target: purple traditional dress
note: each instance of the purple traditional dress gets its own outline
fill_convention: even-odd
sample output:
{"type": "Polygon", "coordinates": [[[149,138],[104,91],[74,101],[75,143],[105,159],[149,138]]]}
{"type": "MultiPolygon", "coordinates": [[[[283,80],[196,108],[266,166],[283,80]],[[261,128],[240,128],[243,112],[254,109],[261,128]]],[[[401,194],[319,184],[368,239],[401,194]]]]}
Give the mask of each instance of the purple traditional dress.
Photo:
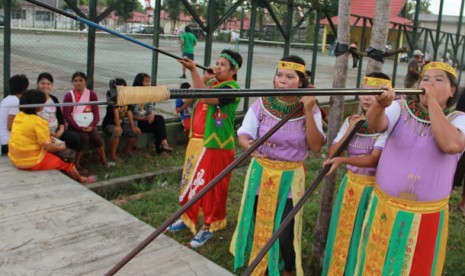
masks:
{"type": "MultiPolygon", "coordinates": [[[[358,250],[363,221],[375,183],[376,168],[363,168],[347,164],[347,172],[342,181],[334,204],[325,252],[322,275],[353,275],[357,261],[358,250]]],[[[382,150],[386,140],[386,134],[377,133],[370,129],[366,121],[358,131],[357,131],[347,147],[348,157],[354,157],[367,155],[371,155],[374,149],[382,150]]],[[[341,128],[333,143],[338,143],[349,129],[349,118],[347,118],[341,128]]]]}
{"type": "MultiPolygon", "coordinates": [[[[249,167],[245,181],[242,200],[238,218],[238,225],[233,236],[230,251],[234,256],[234,269],[242,267],[247,260],[252,261],[269,239],[280,224],[287,205],[294,206],[304,193],[305,173],[303,162],[308,156],[308,147],[305,132],[305,114],[301,111],[285,124],[262,145],[256,150],[260,153],[266,155],[266,158],[253,158],[249,167]]],[[[246,135],[252,140],[256,140],[264,135],[299,103],[287,104],[281,101],[276,97],[265,97],[256,101],[249,109],[239,130],[237,135],[246,135]]],[[[286,258],[294,254],[297,275],[303,275],[300,252],[301,250],[302,210],[295,216],[293,228],[289,230],[292,237],[289,242],[294,246],[289,254],[283,253],[281,257],[286,258]]],[[[263,276],[268,268],[268,275],[280,275],[280,245],[276,242],[271,248],[269,253],[255,269],[255,273],[263,276]]],[[[321,113],[318,108],[314,108],[314,117],[318,129],[323,136],[321,113]]]]}
{"type": "MultiPolygon", "coordinates": [[[[428,113],[422,110],[417,103],[412,101],[399,100],[392,103],[385,113],[389,121],[387,141],[378,164],[376,183],[363,225],[362,239],[360,245],[356,275],[441,275],[444,264],[448,229],[448,203],[457,162],[461,154],[446,154],[439,147],[433,135],[428,113]]],[[[452,112],[445,110],[446,117],[456,128],[465,134],[465,115],[460,112],[452,112]]]]}

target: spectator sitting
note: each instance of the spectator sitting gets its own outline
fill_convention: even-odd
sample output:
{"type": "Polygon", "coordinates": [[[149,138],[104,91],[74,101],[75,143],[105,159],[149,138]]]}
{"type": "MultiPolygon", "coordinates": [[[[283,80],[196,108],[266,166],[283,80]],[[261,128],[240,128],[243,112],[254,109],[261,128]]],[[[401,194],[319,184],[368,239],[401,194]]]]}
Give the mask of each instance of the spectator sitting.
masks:
{"type": "MultiPolygon", "coordinates": [[[[80,150],[80,141],[79,137],[76,133],[71,131],[65,130],[64,120],[61,109],[54,106],[44,107],[43,110],[37,113],[40,117],[49,122],[48,123],[51,136],[59,139],[65,142],[67,147],[77,152],[81,151],[80,150]]],[[[46,96],[46,104],[50,104],[59,103],[58,99],[51,94],[53,88],[53,84],[54,80],[52,74],[45,72],[40,74],[39,75],[37,81],[37,89],[43,92],[46,96]]]]}
{"type": "MultiPolygon", "coordinates": [[[[47,121],[38,116],[37,113],[41,111],[44,107],[36,108],[25,108],[21,107],[19,114],[15,117],[8,146],[10,150],[8,154],[14,166],[21,169],[28,170],[46,170],[59,169],[77,181],[84,184],[89,184],[97,181],[95,175],[87,177],[81,176],[73,163],[67,163],[52,153],[64,150],[66,147],[65,142],[59,145],[52,142],[47,121]]],[[[46,102],[46,97],[44,93],[38,90],[28,90],[21,96],[20,105],[31,104],[42,104],[46,102]]]]}
{"type": "MultiPolygon", "coordinates": [[[[183,125],[187,140],[189,139],[190,130],[191,126],[191,120],[192,106],[193,100],[191,99],[176,99],[175,105],[176,109],[176,113],[178,113],[179,114],[183,125]]],[[[192,86],[187,82],[185,82],[181,84],[180,88],[183,89],[188,89],[192,86]]]]}
{"type": "Polygon", "coordinates": [[[10,94],[1,101],[0,106],[0,135],[1,153],[5,155],[8,154],[8,143],[10,135],[12,123],[15,117],[19,113],[19,109],[17,106],[20,102],[19,98],[23,92],[27,90],[29,83],[28,78],[24,75],[14,75],[9,79],[10,94]]]}
{"type": "MultiPolygon", "coordinates": [[[[80,161],[85,149],[87,149],[89,142],[92,142],[96,148],[96,152],[103,166],[108,167],[114,166],[114,163],[108,162],[106,158],[102,139],[99,134],[96,127],[99,120],[99,110],[97,105],[81,105],[79,106],[69,106],[63,107],[63,115],[68,125],[68,130],[75,132],[79,135],[81,143],[81,150],[76,153],[76,165],[79,170],[84,171],[86,170],[81,167],[80,161]]],[[[63,102],[67,103],[76,102],[74,103],[81,102],[98,101],[97,94],[93,91],[86,89],[87,77],[83,72],[75,72],[72,77],[72,81],[74,89],[65,94],[63,102]]]]}
{"type": "MultiPolygon", "coordinates": [[[[155,114],[155,105],[152,103],[142,105],[134,105],[134,111],[133,109],[134,118],[137,122],[139,127],[143,133],[153,133],[155,141],[155,149],[157,154],[165,154],[172,151],[168,144],[167,137],[165,121],[163,116],[155,114]]],[[[147,74],[143,73],[138,73],[133,82],[133,86],[150,86],[150,78],[147,74]]]]}
{"type": "MultiPolygon", "coordinates": [[[[110,158],[114,161],[118,161],[122,160],[117,157],[117,152],[119,141],[121,135],[129,137],[124,150],[124,153],[128,155],[132,155],[132,150],[134,145],[137,141],[138,135],[141,135],[141,131],[137,126],[134,121],[133,117],[133,113],[134,105],[117,106],[109,105],[107,107],[106,114],[103,120],[102,125],[105,134],[112,137],[110,145],[110,158]]],[[[116,78],[114,83],[118,86],[125,86],[127,85],[125,80],[120,78],[116,78]]]]}

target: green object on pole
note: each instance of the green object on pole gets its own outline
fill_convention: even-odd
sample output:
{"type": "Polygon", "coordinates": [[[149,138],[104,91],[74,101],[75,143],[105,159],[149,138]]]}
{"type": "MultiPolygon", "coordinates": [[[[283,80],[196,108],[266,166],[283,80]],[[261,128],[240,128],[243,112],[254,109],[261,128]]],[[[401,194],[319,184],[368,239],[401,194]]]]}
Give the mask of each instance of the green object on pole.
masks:
{"type": "MultiPolygon", "coordinates": [[[[362,70],[363,64],[363,56],[360,56],[359,62],[358,66],[357,77],[356,87],[359,88],[361,85],[362,70]]],[[[361,42],[360,49],[365,49],[366,45],[365,44],[366,39],[365,38],[366,30],[367,18],[363,17],[363,23],[361,37],[361,42]]]]}
{"type": "Polygon", "coordinates": [[[315,22],[313,40],[313,47],[312,60],[311,73],[312,71],[311,83],[313,84],[315,83],[316,73],[317,56],[319,49],[318,50],[319,39],[320,17],[321,14],[319,8],[316,11],[316,15],[315,22]]]}
{"type": "MultiPolygon", "coordinates": [[[[160,26],[161,4],[161,0],[156,0],[155,3],[155,8],[153,16],[154,23],[153,34],[153,44],[157,49],[159,46],[159,32],[160,26]]],[[[153,51],[152,54],[152,64],[151,69],[152,67],[151,78],[151,83],[153,86],[157,85],[158,69],[158,59],[159,55],[157,51],[153,51]]]]}
{"type": "Polygon", "coordinates": [[[9,82],[11,66],[11,14],[12,10],[11,1],[5,1],[4,8],[4,45],[3,50],[4,48],[3,62],[4,70],[3,74],[4,84],[4,97],[9,96],[9,82]]]}
{"type": "MultiPolygon", "coordinates": [[[[93,26],[88,26],[88,33],[87,62],[87,89],[93,89],[94,83],[95,61],[95,50],[96,34],[96,30],[93,26]]],[[[95,22],[96,18],[97,8],[97,0],[89,0],[89,21],[95,22]]]]}
{"type": "Polygon", "coordinates": [[[440,36],[441,31],[443,10],[444,4],[444,0],[440,0],[440,5],[438,17],[436,33],[436,39],[435,37],[436,43],[436,48],[434,52],[433,59],[433,60],[437,60],[438,55],[437,55],[439,50],[440,36]]]}

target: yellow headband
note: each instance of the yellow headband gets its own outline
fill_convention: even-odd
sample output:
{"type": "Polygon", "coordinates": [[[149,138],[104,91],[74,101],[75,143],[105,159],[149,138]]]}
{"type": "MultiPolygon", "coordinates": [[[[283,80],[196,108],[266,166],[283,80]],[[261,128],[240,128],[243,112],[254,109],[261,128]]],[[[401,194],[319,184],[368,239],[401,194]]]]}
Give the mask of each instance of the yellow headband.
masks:
{"type": "Polygon", "coordinates": [[[301,64],[293,62],[284,61],[280,61],[278,64],[278,68],[281,69],[286,69],[298,71],[304,73],[305,73],[305,66],[301,64]]]}
{"type": "Polygon", "coordinates": [[[380,78],[370,77],[364,77],[363,84],[365,86],[376,87],[380,87],[384,84],[385,84],[390,88],[392,88],[392,82],[389,80],[380,78]]]}
{"type": "Polygon", "coordinates": [[[438,62],[434,61],[436,62],[431,62],[425,65],[423,68],[421,76],[423,76],[427,71],[435,69],[439,69],[450,73],[456,78],[456,72],[453,67],[446,63],[442,62],[438,62]]]}

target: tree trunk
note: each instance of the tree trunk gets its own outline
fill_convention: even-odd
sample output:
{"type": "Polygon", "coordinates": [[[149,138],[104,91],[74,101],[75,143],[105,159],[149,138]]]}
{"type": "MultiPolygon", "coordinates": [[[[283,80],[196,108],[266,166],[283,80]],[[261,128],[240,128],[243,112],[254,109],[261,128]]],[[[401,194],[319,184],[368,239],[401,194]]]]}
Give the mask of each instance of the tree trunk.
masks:
{"type": "MultiPolygon", "coordinates": [[[[337,173],[334,173],[324,178],[322,187],[320,209],[313,237],[312,275],[320,275],[322,267],[323,259],[334,200],[337,173]]],[[[344,96],[331,96],[330,100],[329,119],[330,117],[327,138],[327,147],[329,153],[329,148],[337,134],[342,124],[342,119],[344,107],[344,96]]],[[[339,0],[337,38],[340,44],[349,44],[350,32],[350,0],[339,0]]],[[[347,53],[336,58],[335,71],[333,78],[333,88],[346,88],[348,64],[348,55],[347,53]]]]}
{"type": "MultiPolygon", "coordinates": [[[[381,51],[385,51],[386,47],[386,42],[388,37],[390,17],[391,4],[391,0],[376,0],[375,10],[372,30],[371,33],[371,37],[370,46],[381,51]]],[[[370,58],[368,58],[366,73],[367,74],[374,72],[381,72],[383,64],[382,62],[379,62],[370,58]]]]}

